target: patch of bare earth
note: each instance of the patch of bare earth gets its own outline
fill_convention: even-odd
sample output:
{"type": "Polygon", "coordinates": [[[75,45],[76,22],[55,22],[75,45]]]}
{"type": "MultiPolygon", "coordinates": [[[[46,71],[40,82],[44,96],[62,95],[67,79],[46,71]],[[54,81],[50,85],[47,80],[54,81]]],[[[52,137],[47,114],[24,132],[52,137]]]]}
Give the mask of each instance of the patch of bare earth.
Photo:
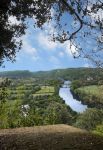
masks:
{"type": "Polygon", "coordinates": [[[0,130],[0,150],[103,150],[103,137],[97,136],[89,133],[83,130],[75,128],[71,126],[65,125],[50,125],[48,126],[43,126],[31,127],[12,129],[6,129],[0,130]]]}

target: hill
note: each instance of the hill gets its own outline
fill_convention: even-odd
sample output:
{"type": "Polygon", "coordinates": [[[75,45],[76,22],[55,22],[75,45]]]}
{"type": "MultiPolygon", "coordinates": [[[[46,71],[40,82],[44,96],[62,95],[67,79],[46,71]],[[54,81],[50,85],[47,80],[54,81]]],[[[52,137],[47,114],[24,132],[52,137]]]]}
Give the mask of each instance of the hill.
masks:
{"type": "Polygon", "coordinates": [[[16,71],[8,71],[0,72],[0,77],[14,78],[23,78],[32,77],[32,72],[31,72],[27,70],[21,70],[23,71],[19,70],[14,70],[16,71]]]}
{"type": "Polygon", "coordinates": [[[99,137],[99,136],[88,133],[87,131],[72,127],[73,126],[63,125],[50,125],[48,126],[43,126],[31,127],[12,129],[6,129],[0,130],[0,150],[102,150],[103,148],[103,137],[99,137]]]}
{"type": "Polygon", "coordinates": [[[12,71],[0,72],[0,77],[16,78],[28,78],[32,77],[37,78],[43,79],[41,78],[49,79],[62,78],[66,80],[84,79],[87,79],[87,77],[96,78],[98,78],[99,75],[99,78],[103,78],[103,74],[102,69],[92,68],[68,68],[66,69],[57,69],[49,71],[45,71],[31,72],[26,70],[18,71],[12,71]]]}

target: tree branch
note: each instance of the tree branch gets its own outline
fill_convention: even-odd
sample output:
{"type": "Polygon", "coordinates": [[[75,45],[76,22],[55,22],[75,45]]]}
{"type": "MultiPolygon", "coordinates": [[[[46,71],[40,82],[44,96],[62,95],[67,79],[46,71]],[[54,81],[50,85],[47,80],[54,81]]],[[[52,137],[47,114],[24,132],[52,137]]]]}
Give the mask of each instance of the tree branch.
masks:
{"type": "Polygon", "coordinates": [[[77,30],[71,34],[71,35],[68,40],[71,40],[75,34],[76,34],[81,30],[83,26],[83,22],[79,16],[76,12],[72,7],[73,6],[71,6],[64,0],[62,0],[62,2],[65,6],[70,12],[71,13],[72,12],[76,17],[79,21],[80,23],[80,27],[77,29],[79,30],[77,30]]]}

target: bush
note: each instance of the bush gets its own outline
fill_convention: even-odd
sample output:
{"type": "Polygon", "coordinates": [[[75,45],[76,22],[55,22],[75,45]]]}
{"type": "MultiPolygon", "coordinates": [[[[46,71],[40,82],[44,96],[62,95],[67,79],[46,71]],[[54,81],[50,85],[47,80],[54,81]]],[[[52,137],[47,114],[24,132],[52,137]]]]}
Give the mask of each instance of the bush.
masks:
{"type": "Polygon", "coordinates": [[[102,123],[103,119],[103,111],[95,108],[90,108],[88,109],[83,113],[79,115],[76,121],[76,124],[74,124],[78,127],[88,130],[92,130],[93,129],[98,125],[102,123]]]}
{"type": "Polygon", "coordinates": [[[99,135],[103,136],[103,121],[102,124],[96,126],[96,127],[93,132],[94,133],[98,134],[99,135]]]}

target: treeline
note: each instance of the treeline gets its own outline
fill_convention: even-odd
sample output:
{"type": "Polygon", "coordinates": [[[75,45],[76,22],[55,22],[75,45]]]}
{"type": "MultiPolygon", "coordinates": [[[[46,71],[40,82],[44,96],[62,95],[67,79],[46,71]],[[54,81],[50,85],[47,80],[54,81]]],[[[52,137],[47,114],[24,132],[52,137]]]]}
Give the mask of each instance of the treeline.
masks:
{"type": "Polygon", "coordinates": [[[9,78],[17,78],[15,79],[22,78],[28,78],[33,77],[33,76],[32,72],[31,72],[27,70],[21,70],[23,71],[16,70],[18,71],[8,71],[0,72],[0,77],[6,78],[4,77],[9,78]]]}
{"type": "Polygon", "coordinates": [[[0,72],[0,77],[16,78],[29,78],[31,77],[41,79],[39,80],[46,79],[54,79],[69,80],[77,80],[81,79],[79,80],[83,79],[85,80],[90,78],[94,80],[102,80],[103,82],[103,69],[93,68],[68,68],[66,69],[59,69],[48,71],[44,71],[32,72],[24,70],[25,71],[14,71],[0,72]]]}

